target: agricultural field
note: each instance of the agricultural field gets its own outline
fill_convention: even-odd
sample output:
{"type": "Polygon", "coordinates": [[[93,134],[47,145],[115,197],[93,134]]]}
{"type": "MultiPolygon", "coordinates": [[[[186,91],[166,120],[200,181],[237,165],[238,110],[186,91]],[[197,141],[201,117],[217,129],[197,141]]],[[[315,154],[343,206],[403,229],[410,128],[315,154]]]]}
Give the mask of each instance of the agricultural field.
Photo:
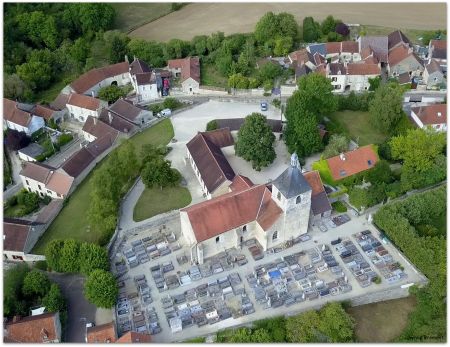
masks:
{"type": "MultiPolygon", "coordinates": [[[[311,16],[316,20],[322,21],[331,12],[335,18],[341,19],[347,23],[357,23],[372,26],[384,27],[405,30],[405,34],[410,34],[406,29],[430,30],[437,29],[442,29],[446,27],[446,3],[413,3],[406,5],[399,3],[363,3],[341,4],[330,11],[330,6],[326,3],[236,3],[192,3],[177,11],[141,26],[131,32],[129,36],[140,38],[165,42],[175,38],[189,40],[198,35],[208,35],[214,32],[221,31],[227,35],[235,33],[241,33],[252,32],[257,22],[266,12],[271,11],[277,13],[285,11],[293,14],[301,25],[304,17],[311,16]]],[[[144,5],[154,6],[154,4],[139,4],[143,13],[144,5]]]]}

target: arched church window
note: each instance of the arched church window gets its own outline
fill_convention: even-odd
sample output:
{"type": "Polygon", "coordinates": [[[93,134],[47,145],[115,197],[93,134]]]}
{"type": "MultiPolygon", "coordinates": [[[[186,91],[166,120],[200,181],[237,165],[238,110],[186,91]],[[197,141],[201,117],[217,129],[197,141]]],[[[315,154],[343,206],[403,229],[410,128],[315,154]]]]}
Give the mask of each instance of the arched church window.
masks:
{"type": "Polygon", "coordinates": [[[272,241],[276,240],[278,237],[278,231],[275,231],[272,236],[272,241]]]}
{"type": "Polygon", "coordinates": [[[296,204],[299,204],[301,201],[301,196],[298,196],[296,199],[296,204]]]}

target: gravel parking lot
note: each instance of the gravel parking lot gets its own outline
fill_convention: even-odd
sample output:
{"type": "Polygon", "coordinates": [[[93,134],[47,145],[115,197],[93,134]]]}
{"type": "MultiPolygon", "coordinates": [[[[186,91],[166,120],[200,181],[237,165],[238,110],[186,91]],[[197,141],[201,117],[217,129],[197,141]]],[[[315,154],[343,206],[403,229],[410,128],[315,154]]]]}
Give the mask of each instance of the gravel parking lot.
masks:
{"type": "Polygon", "coordinates": [[[204,265],[194,266],[189,262],[189,252],[180,233],[178,224],[143,231],[125,241],[119,251],[117,260],[123,257],[121,284],[120,316],[121,328],[152,331],[157,334],[152,336],[154,342],[174,342],[212,333],[224,328],[250,323],[255,320],[278,315],[292,314],[313,308],[333,300],[346,300],[380,292],[407,284],[420,282],[423,278],[391,244],[383,244],[383,249],[374,250],[385,256],[387,251],[391,257],[385,259],[389,264],[397,263],[403,268],[401,277],[393,283],[387,280],[385,270],[374,264],[376,254],[364,251],[369,242],[377,248],[379,240],[377,230],[365,220],[365,216],[351,217],[350,221],[340,226],[330,227],[328,231],[310,230],[311,239],[296,243],[292,247],[266,252],[262,258],[253,259],[249,248],[226,250],[204,265]],[[365,287],[361,283],[352,272],[364,270],[367,264],[381,280],[380,284],[370,283],[365,287]],[[351,241],[354,247],[348,247],[356,252],[350,256],[356,258],[352,268],[341,257],[343,250],[330,242],[341,238],[341,244],[350,245],[344,241],[351,241]],[[130,267],[128,259],[134,260],[131,250],[145,260],[130,267]],[[361,239],[361,231],[370,230],[372,238],[361,239]],[[124,322],[129,321],[128,328],[124,322]],[[357,263],[360,268],[356,270],[357,263]]]}

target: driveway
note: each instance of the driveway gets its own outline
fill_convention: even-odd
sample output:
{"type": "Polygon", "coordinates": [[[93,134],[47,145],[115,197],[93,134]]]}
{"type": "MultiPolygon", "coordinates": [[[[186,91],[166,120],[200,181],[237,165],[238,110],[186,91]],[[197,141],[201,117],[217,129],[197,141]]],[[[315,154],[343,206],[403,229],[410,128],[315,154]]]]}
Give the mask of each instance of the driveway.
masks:
{"type": "Polygon", "coordinates": [[[83,294],[85,278],[80,275],[70,275],[64,274],[48,273],[49,278],[59,284],[62,292],[67,301],[68,309],[68,320],[66,325],[65,338],[65,342],[75,343],[85,343],[86,322],[95,322],[97,307],[86,300],[83,294]]]}

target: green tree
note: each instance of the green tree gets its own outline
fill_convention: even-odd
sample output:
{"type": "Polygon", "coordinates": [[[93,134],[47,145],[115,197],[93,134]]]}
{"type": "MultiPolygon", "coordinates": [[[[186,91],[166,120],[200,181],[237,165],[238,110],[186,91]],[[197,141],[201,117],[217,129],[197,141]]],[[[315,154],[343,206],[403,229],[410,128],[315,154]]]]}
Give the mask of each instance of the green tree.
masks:
{"type": "Polygon", "coordinates": [[[394,134],[396,130],[396,127],[402,117],[406,117],[402,108],[403,100],[403,89],[396,83],[388,83],[381,86],[375,91],[374,96],[369,105],[369,109],[370,119],[374,127],[387,134],[394,134]]]}
{"type": "Polygon", "coordinates": [[[305,95],[306,99],[304,100],[306,109],[315,114],[318,120],[327,115],[337,110],[337,100],[334,94],[332,93],[333,89],[331,81],[324,76],[317,73],[312,73],[300,78],[298,84],[300,92],[301,90],[305,95]]]}
{"type": "Polygon", "coordinates": [[[239,130],[238,134],[238,138],[235,144],[235,154],[252,163],[253,169],[260,171],[262,167],[266,167],[272,163],[276,157],[276,154],[273,145],[275,138],[271,128],[267,123],[267,120],[265,116],[259,113],[253,113],[246,117],[244,123],[239,130]]]}
{"type": "Polygon", "coordinates": [[[293,44],[293,40],[291,37],[287,36],[286,37],[278,38],[275,41],[274,54],[277,56],[286,56],[291,50],[293,44]]]}
{"type": "Polygon", "coordinates": [[[4,316],[11,317],[18,314],[23,315],[27,315],[27,304],[22,295],[22,287],[26,276],[30,271],[30,270],[27,264],[22,263],[8,270],[4,271],[3,286],[3,312],[4,316]]]}
{"type": "Polygon", "coordinates": [[[88,276],[94,269],[99,269],[107,271],[109,268],[109,264],[108,253],[105,248],[99,246],[95,244],[89,243],[82,243],[80,247],[79,255],[80,261],[80,272],[88,276]]]}
{"type": "Polygon", "coordinates": [[[317,329],[319,324],[320,318],[319,314],[313,310],[294,316],[288,317],[286,320],[286,333],[287,341],[293,343],[301,343],[320,342],[317,329]]]}
{"type": "Polygon", "coordinates": [[[218,125],[217,120],[213,120],[207,123],[206,131],[210,131],[218,129],[218,125]]]}
{"type": "Polygon", "coordinates": [[[381,78],[380,76],[376,76],[378,77],[370,78],[368,80],[370,86],[369,89],[369,91],[374,91],[378,89],[381,83],[381,78]]]}
{"type": "Polygon", "coordinates": [[[325,304],[325,306],[320,310],[319,330],[328,337],[328,341],[333,343],[336,342],[352,342],[353,334],[354,322],[350,315],[346,313],[341,304],[336,302],[325,304]]]}
{"type": "Polygon", "coordinates": [[[348,150],[349,140],[345,135],[341,134],[333,134],[330,138],[328,145],[325,148],[323,153],[323,157],[326,159],[340,154],[341,153],[345,152],[348,150]]]}
{"type": "Polygon", "coordinates": [[[166,66],[167,62],[164,56],[164,48],[162,44],[158,42],[152,41],[147,41],[140,39],[131,39],[128,44],[129,52],[133,55],[143,60],[152,67],[159,68],[166,66]]]}
{"type": "Polygon", "coordinates": [[[319,39],[320,35],[320,27],[318,23],[316,23],[312,17],[305,17],[303,21],[303,40],[308,43],[316,42],[319,39]]]}
{"type": "Polygon", "coordinates": [[[59,262],[61,267],[62,272],[74,273],[79,272],[80,266],[80,254],[79,250],[80,246],[78,242],[72,239],[68,239],[64,241],[64,245],[61,251],[61,257],[59,262]]]}
{"type": "Polygon", "coordinates": [[[140,166],[139,160],[137,156],[135,147],[134,143],[127,139],[127,140],[123,141],[121,145],[117,150],[117,158],[118,160],[116,164],[120,171],[120,173],[123,177],[121,181],[125,183],[132,179],[133,179],[137,176],[140,166]]]}
{"type": "Polygon", "coordinates": [[[90,32],[96,32],[102,30],[104,31],[112,27],[115,17],[115,11],[113,7],[109,4],[105,3],[78,3],[78,9],[79,21],[81,25],[81,28],[84,33],[90,32]]]}
{"type": "Polygon", "coordinates": [[[126,96],[126,94],[123,89],[122,89],[116,85],[109,85],[111,86],[102,87],[98,92],[98,97],[103,100],[107,101],[111,104],[117,101],[117,100],[126,96]]]}
{"type": "Polygon", "coordinates": [[[145,163],[143,168],[141,172],[141,176],[143,181],[147,188],[158,187],[162,188],[169,186],[174,186],[180,181],[181,177],[180,173],[176,170],[171,168],[171,162],[160,157],[156,157],[145,163]]]}
{"type": "Polygon", "coordinates": [[[86,281],[84,293],[87,300],[98,307],[103,308],[111,308],[115,305],[117,298],[118,293],[118,289],[115,277],[110,273],[103,270],[99,269],[92,271],[86,281]]]}
{"type": "Polygon", "coordinates": [[[61,272],[62,268],[60,263],[61,257],[61,252],[64,245],[64,241],[60,240],[51,240],[47,245],[44,253],[45,253],[46,260],[49,267],[53,270],[57,272],[61,272]]]}
{"type": "Polygon", "coordinates": [[[281,76],[282,72],[282,68],[278,63],[274,63],[270,62],[265,64],[258,70],[258,78],[262,81],[266,82],[267,81],[273,82],[273,80],[277,77],[281,76]]]}
{"type": "Polygon", "coordinates": [[[42,301],[42,305],[45,307],[47,312],[61,312],[65,311],[66,307],[66,304],[65,299],[61,292],[59,285],[55,283],[52,283],[49,290],[48,291],[44,297],[42,301]]]}
{"type": "Polygon", "coordinates": [[[369,206],[369,201],[370,201],[368,193],[369,192],[365,189],[357,187],[352,187],[354,188],[351,188],[348,194],[349,196],[349,200],[352,205],[359,210],[363,207],[365,207],[369,206]]]}
{"type": "Polygon", "coordinates": [[[124,61],[125,57],[129,52],[128,44],[130,40],[128,36],[118,31],[109,31],[104,34],[104,41],[106,42],[107,52],[109,63],[113,64],[118,63],[124,61]]]}
{"type": "Polygon", "coordinates": [[[40,62],[33,61],[17,66],[17,74],[21,80],[27,83],[27,84],[32,90],[39,89],[43,89],[47,88],[52,78],[52,69],[48,64],[40,62]]]}
{"type": "Polygon", "coordinates": [[[233,331],[233,333],[227,342],[232,343],[265,343],[272,342],[271,338],[268,332],[264,329],[257,329],[241,328],[233,331]]]}
{"type": "Polygon", "coordinates": [[[255,27],[254,34],[256,39],[259,43],[263,44],[269,41],[274,41],[279,34],[279,30],[280,28],[279,23],[278,16],[271,12],[266,12],[257,23],[255,27]]]}
{"type": "Polygon", "coordinates": [[[32,270],[31,272],[27,273],[24,279],[23,284],[22,290],[24,295],[31,296],[36,295],[41,298],[46,295],[50,288],[50,282],[47,276],[43,273],[37,270],[32,270]]]}
{"type": "Polygon", "coordinates": [[[195,36],[191,41],[191,49],[192,55],[198,55],[196,56],[205,55],[207,52],[207,36],[205,35],[201,35],[199,36],[195,36]]]}
{"type": "Polygon", "coordinates": [[[226,48],[221,48],[221,49],[217,51],[216,59],[215,62],[217,70],[224,76],[228,76],[230,74],[233,61],[231,51],[226,48]]]}
{"type": "Polygon", "coordinates": [[[387,183],[388,184],[393,182],[394,181],[394,177],[389,164],[388,162],[384,160],[379,160],[372,169],[366,171],[365,178],[367,181],[373,184],[387,183]]]}
{"type": "Polygon", "coordinates": [[[168,108],[172,110],[174,110],[182,106],[181,102],[179,101],[175,98],[171,97],[166,97],[163,102],[163,106],[164,108],[168,108]]]}
{"type": "Polygon", "coordinates": [[[206,45],[209,53],[211,53],[219,49],[224,39],[224,33],[222,32],[215,32],[217,33],[213,33],[208,37],[206,45]]]}
{"type": "Polygon", "coordinates": [[[322,21],[321,26],[321,30],[323,35],[327,35],[331,32],[334,32],[335,30],[336,25],[336,21],[332,15],[329,15],[322,21]]]}

